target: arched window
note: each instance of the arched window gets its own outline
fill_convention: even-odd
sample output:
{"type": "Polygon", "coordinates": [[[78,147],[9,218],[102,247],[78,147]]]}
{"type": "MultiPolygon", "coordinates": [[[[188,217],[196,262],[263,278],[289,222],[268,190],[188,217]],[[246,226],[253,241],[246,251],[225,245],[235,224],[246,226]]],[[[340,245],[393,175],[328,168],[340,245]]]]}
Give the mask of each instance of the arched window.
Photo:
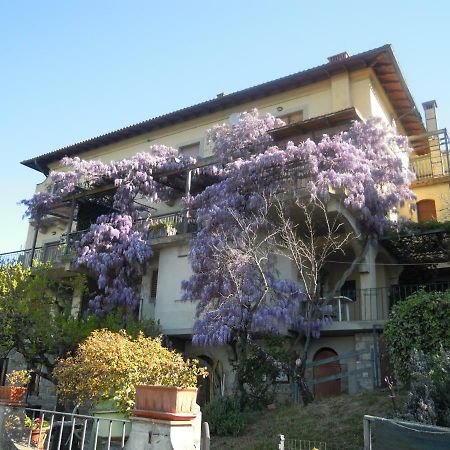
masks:
{"type": "Polygon", "coordinates": [[[435,201],[431,199],[425,199],[427,200],[422,200],[418,202],[417,203],[417,212],[418,222],[424,222],[436,219],[437,215],[436,214],[436,210],[435,201]]]}

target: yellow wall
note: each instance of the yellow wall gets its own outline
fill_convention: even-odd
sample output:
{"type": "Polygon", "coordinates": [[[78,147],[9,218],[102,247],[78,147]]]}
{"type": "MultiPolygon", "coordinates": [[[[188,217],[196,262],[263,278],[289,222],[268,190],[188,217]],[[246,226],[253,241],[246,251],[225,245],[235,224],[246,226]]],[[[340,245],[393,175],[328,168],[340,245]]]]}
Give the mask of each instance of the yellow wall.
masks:
{"type": "MultiPolygon", "coordinates": [[[[417,202],[422,200],[431,199],[435,200],[437,219],[439,221],[445,221],[450,220],[450,185],[448,181],[447,182],[425,185],[417,185],[413,186],[413,190],[417,198],[417,202]]],[[[400,211],[401,215],[417,222],[417,212],[414,210],[411,214],[409,211],[409,205],[405,205],[400,211]]]]}

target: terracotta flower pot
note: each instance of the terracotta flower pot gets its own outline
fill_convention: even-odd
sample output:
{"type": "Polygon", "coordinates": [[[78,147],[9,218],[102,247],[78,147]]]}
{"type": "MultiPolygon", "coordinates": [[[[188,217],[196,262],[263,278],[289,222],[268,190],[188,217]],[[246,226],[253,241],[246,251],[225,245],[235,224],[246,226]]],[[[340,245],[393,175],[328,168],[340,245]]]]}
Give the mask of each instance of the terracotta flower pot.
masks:
{"type": "Polygon", "coordinates": [[[0,402],[13,405],[22,404],[27,391],[27,387],[7,386],[0,386],[0,402]]]}
{"type": "MultiPolygon", "coordinates": [[[[33,428],[31,431],[31,445],[39,450],[44,450],[45,441],[47,436],[47,428],[43,428],[41,431],[39,428],[33,428]]],[[[26,432],[29,434],[30,432],[30,428],[26,428],[26,432]]]]}
{"type": "Polygon", "coordinates": [[[195,418],[194,408],[197,396],[198,388],[184,388],[148,385],[136,385],[136,399],[134,415],[142,417],[152,418],[166,420],[190,420],[195,418]]]}

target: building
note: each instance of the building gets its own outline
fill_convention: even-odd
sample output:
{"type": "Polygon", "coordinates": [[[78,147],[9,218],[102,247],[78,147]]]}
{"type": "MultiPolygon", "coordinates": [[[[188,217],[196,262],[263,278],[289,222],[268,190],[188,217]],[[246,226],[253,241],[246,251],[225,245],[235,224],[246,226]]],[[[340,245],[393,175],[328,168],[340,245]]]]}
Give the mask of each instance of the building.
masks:
{"type": "MultiPolygon", "coordinates": [[[[444,204],[449,187],[448,140],[445,130],[438,130],[433,119],[435,102],[425,103],[427,128],[423,123],[390,46],[386,45],[354,56],[343,53],[330,57],[326,64],[231,94],[220,94],[214,99],[133,125],[26,160],[23,164],[46,175],[60,167],[60,159],[65,156],[77,156],[83,159],[106,162],[130,157],[156,143],[177,148],[181,154],[199,157],[196,167],[205,166],[215,161],[205,139],[205,132],[215,124],[235,121],[237,113],[255,108],[264,113],[268,112],[283,119],[288,125],[273,132],[274,139],[280,141],[290,138],[302,139],[330,134],[347,128],[352,120],[362,120],[376,116],[396,125],[399,132],[407,136],[415,150],[411,158],[411,166],[418,176],[414,186],[418,196],[418,220],[445,219],[444,204]]],[[[348,278],[342,292],[351,302],[337,301],[335,305],[335,321],[312,346],[311,354],[313,361],[336,356],[337,364],[313,370],[315,378],[339,372],[344,365],[354,372],[346,378],[327,385],[322,394],[338,391],[354,392],[380,382],[382,368],[370,365],[370,352],[379,345],[374,337],[381,331],[392,301],[416,289],[409,280],[399,285],[402,268],[400,258],[392,249],[382,247],[370,252],[364,264],[348,278]],[[340,357],[351,353],[353,359],[347,362],[340,357]]],[[[141,316],[158,319],[164,331],[179,349],[192,356],[202,357],[212,367],[220,360],[225,371],[217,374],[227,384],[232,379],[227,348],[195,348],[190,343],[195,305],[181,301],[181,281],[189,277],[188,240],[195,228],[195,224],[186,223],[179,201],[157,204],[152,214],[154,224],[166,224],[156,228],[151,241],[155,254],[149,271],[142,284],[141,316]]],[[[24,252],[0,256],[3,261],[21,260],[28,264],[33,258],[52,261],[68,277],[71,271],[70,255],[60,255],[61,242],[71,245],[105,208],[99,200],[94,207],[85,199],[101,192],[82,192],[43,221],[38,228],[31,224],[24,252]]],[[[170,175],[173,182],[182,187],[188,185],[186,173],[170,175]]],[[[74,313],[83,307],[81,298],[75,292],[73,307],[74,313]]],[[[190,189],[202,189],[202,180],[191,179],[190,189]]],[[[43,191],[49,186],[47,180],[37,186],[37,191],[43,191]]],[[[283,267],[284,273],[295,277],[292,267],[283,267]]],[[[410,215],[405,209],[401,214],[410,215]]]]}

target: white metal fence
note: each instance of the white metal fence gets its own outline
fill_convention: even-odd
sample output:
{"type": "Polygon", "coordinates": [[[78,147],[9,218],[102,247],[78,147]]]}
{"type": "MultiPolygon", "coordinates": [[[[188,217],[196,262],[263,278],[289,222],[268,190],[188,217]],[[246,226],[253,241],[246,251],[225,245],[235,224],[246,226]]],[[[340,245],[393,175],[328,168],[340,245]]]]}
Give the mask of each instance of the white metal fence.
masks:
{"type": "Polygon", "coordinates": [[[10,407],[8,416],[3,422],[3,439],[10,439],[21,448],[31,448],[43,450],[110,450],[123,449],[131,428],[131,421],[110,417],[100,417],[46,410],[42,410],[27,408],[19,408],[10,407]],[[25,419],[26,415],[31,422],[31,426],[26,426],[25,419]]]}

